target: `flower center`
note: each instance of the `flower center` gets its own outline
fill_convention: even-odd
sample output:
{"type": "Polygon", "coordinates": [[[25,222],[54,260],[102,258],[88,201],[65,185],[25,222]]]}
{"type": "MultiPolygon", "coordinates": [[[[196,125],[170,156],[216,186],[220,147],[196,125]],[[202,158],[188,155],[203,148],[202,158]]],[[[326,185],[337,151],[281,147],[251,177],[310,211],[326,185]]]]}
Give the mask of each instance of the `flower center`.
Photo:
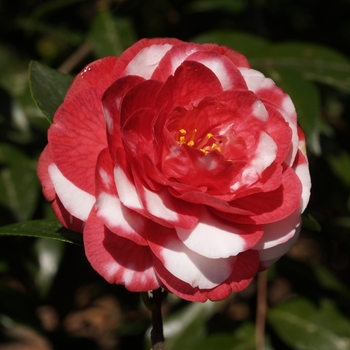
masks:
{"type": "Polygon", "coordinates": [[[194,129],[189,132],[184,129],[179,129],[175,138],[176,138],[178,143],[181,145],[185,144],[191,147],[195,147],[201,151],[205,154],[207,154],[212,151],[216,150],[221,153],[222,152],[223,140],[221,136],[215,136],[211,133],[207,133],[205,136],[197,137],[197,129],[194,129]]]}

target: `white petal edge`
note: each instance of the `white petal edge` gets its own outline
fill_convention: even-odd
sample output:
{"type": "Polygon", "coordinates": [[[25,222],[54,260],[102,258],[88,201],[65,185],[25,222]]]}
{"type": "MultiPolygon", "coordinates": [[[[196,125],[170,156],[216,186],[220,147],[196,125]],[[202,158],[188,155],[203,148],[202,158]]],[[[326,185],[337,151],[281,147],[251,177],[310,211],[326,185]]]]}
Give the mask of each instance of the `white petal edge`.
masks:
{"type": "Polygon", "coordinates": [[[250,185],[258,180],[262,172],[275,160],[277,152],[277,146],[273,139],[265,132],[261,132],[256,150],[254,156],[250,162],[242,172],[241,180],[237,182],[230,187],[232,190],[236,190],[242,186],[246,185],[250,185]]]}
{"type": "Polygon", "coordinates": [[[260,135],[258,145],[256,149],[254,157],[251,161],[251,166],[255,168],[255,169],[259,175],[269,166],[270,166],[275,159],[277,154],[277,146],[273,139],[265,132],[261,132],[260,135]]]}
{"type": "Polygon", "coordinates": [[[144,210],[143,206],[137,193],[136,188],[129,180],[123,170],[117,165],[114,169],[114,177],[119,197],[122,203],[127,207],[131,209],[138,210],[144,210]]]}
{"type": "Polygon", "coordinates": [[[136,218],[135,215],[140,215],[135,212],[131,212],[131,210],[123,206],[123,205],[117,197],[107,193],[103,192],[98,195],[96,203],[97,216],[102,218],[107,227],[111,228],[115,228],[120,227],[124,232],[132,234],[139,234],[139,232],[143,232],[144,226],[144,219],[137,220],[137,216],[136,218]]]}
{"type": "MultiPolygon", "coordinates": [[[[282,107],[277,109],[288,123],[292,131],[292,144],[289,152],[285,160],[286,163],[290,166],[292,165],[296,155],[298,148],[298,136],[296,120],[296,115],[295,108],[289,96],[286,96],[282,103],[282,107]]],[[[253,69],[245,68],[241,67],[239,69],[248,86],[248,89],[256,93],[261,89],[268,89],[276,85],[275,84],[272,79],[266,77],[260,72],[253,69]]]]}
{"type": "Polygon", "coordinates": [[[268,78],[267,78],[260,72],[256,70],[248,68],[242,67],[237,68],[239,69],[246,83],[249,90],[255,92],[256,92],[260,89],[267,89],[275,85],[275,84],[272,79],[268,78]]]}
{"type": "Polygon", "coordinates": [[[161,250],[162,260],[165,268],[171,273],[179,279],[189,284],[194,288],[207,289],[211,289],[223,282],[231,275],[237,257],[232,257],[224,259],[209,259],[194,252],[189,249],[178,239],[170,239],[167,243],[161,250]]]}
{"type": "Polygon", "coordinates": [[[261,262],[261,263],[266,269],[278,260],[285,254],[286,254],[295,243],[298,239],[301,228],[300,224],[296,229],[295,235],[289,240],[284,243],[281,244],[271,248],[262,250],[259,251],[259,258],[261,262]]]}
{"type": "Polygon", "coordinates": [[[180,228],[176,228],[176,231],[179,238],[189,249],[208,258],[214,259],[225,258],[237,255],[243,251],[245,251],[246,243],[240,234],[240,230],[215,218],[206,210],[201,216],[197,225],[192,230],[187,230],[180,228]]]}
{"type": "Polygon", "coordinates": [[[58,168],[56,164],[53,163],[49,165],[48,170],[49,175],[56,192],[63,205],[71,215],[85,222],[86,221],[93,206],[95,202],[95,197],[79,188],[67,179],[61,172],[58,168]]]}
{"type": "Polygon", "coordinates": [[[256,245],[252,249],[258,250],[262,250],[271,248],[284,243],[288,241],[293,238],[295,234],[297,229],[300,225],[301,219],[301,212],[299,207],[297,210],[285,219],[269,224],[264,225],[264,233],[262,237],[256,245]]]}
{"type": "Polygon", "coordinates": [[[309,201],[310,196],[311,184],[311,179],[309,171],[309,169],[307,161],[305,160],[306,162],[297,166],[294,170],[301,181],[302,185],[302,196],[301,211],[302,213],[305,209],[309,201]]]}
{"type": "Polygon", "coordinates": [[[138,54],[130,61],[122,75],[123,76],[129,75],[133,75],[140,76],[146,79],[150,79],[154,71],[157,67],[161,59],[163,58],[167,51],[171,49],[172,45],[168,44],[154,44],[154,45],[144,48],[138,52],[138,54]]]}
{"type": "Polygon", "coordinates": [[[231,79],[223,62],[221,61],[217,58],[218,59],[201,59],[195,60],[198,62],[204,65],[212,71],[216,76],[220,82],[222,87],[224,91],[231,89],[233,87],[233,83],[231,79]]]}
{"type": "Polygon", "coordinates": [[[147,190],[149,189],[144,188],[144,202],[148,212],[152,215],[156,217],[164,220],[170,223],[175,223],[179,221],[179,217],[177,211],[175,210],[171,201],[171,197],[168,192],[164,191],[158,192],[154,192],[147,190]]]}

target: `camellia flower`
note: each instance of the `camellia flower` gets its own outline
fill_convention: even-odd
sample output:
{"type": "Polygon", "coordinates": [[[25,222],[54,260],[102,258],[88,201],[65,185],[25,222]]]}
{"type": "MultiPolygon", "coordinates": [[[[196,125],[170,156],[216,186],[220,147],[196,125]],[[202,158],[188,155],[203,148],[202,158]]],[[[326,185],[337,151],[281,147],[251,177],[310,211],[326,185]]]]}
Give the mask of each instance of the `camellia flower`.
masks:
{"type": "Polygon", "coordinates": [[[86,256],[94,269],[110,283],[123,284],[129,291],[147,291],[162,287],[185,299],[193,301],[219,300],[247,287],[257,272],[265,269],[283,255],[297,239],[300,229],[301,215],[309,199],[310,181],[303,133],[297,124],[297,116],[291,99],[267,77],[252,68],[244,56],[224,46],[188,43],[175,39],[143,39],[132,46],[119,57],[107,57],[89,64],[74,80],[63,103],[57,111],[48,133],[48,143],[39,160],[38,172],[46,198],[51,201],[56,215],[64,226],[83,233],[86,256]]]}

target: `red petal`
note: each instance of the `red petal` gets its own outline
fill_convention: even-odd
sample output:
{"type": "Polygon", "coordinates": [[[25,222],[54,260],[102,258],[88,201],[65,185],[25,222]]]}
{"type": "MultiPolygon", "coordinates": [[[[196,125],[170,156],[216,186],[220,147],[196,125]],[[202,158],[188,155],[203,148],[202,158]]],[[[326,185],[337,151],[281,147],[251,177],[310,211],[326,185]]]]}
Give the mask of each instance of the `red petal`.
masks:
{"type": "Polygon", "coordinates": [[[250,68],[250,65],[246,57],[240,53],[226,46],[220,46],[216,44],[204,44],[203,47],[208,50],[214,50],[217,52],[221,55],[223,55],[227,57],[233,62],[235,66],[239,67],[243,67],[250,68]]]}
{"type": "Polygon", "coordinates": [[[107,57],[95,61],[86,66],[76,77],[73,82],[69,89],[65,98],[67,99],[75,95],[92,88],[101,88],[99,91],[100,95],[97,97],[100,98],[101,97],[105,89],[114,82],[117,76],[111,74],[118,62],[118,57],[107,57]]]}
{"type": "Polygon", "coordinates": [[[71,215],[65,208],[62,203],[58,197],[56,197],[56,198],[52,203],[52,208],[57,218],[61,224],[71,230],[79,232],[83,232],[84,224],[84,222],[71,215]]]}
{"type": "Polygon", "coordinates": [[[102,112],[101,104],[99,97],[101,94],[101,90],[96,88],[92,88],[79,94],[72,96],[62,104],[56,113],[54,118],[54,122],[48,131],[49,147],[52,159],[64,176],[75,185],[86,192],[94,195],[95,189],[95,184],[94,177],[96,160],[100,151],[107,146],[105,121],[102,112]]]}
{"type": "Polygon", "coordinates": [[[202,64],[190,61],[182,64],[177,69],[174,76],[170,76],[159,91],[156,102],[156,106],[159,110],[165,107],[168,112],[175,106],[184,106],[190,107],[191,105],[195,105],[206,96],[211,96],[222,92],[222,88],[220,82],[213,72],[202,64]]]}
{"type": "Polygon", "coordinates": [[[187,283],[182,281],[167,271],[159,259],[154,258],[154,267],[159,278],[167,289],[183,299],[196,302],[204,302],[208,300],[217,301],[225,299],[233,292],[239,292],[246,288],[251,282],[258,271],[259,265],[259,256],[257,251],[249,250],[238,255],[231,276],[223,283],[212,289],[205,289],[193,288],[187,283]]]}
{"type": "Polygon", "coordinates": [[[104,149],[100,154],[96,166],[96,210],[98,218],[114,233],[120,236],[128,239],[140,245],[147,245],[147,242],[144,237],[148,219],[124,206],[120,201],[117,191],[114,178],[114,169],[108,149],[104,149]]]}
{"type": "Polygon", "coordinates": [[[93,209],[84,230],[84,243],[86,256],[94,269],[110,283],[124,284],[127,289],[131,291],[147,291],[156,289],[161,286],[155,273],[153,266],[153,258],[150,249],[146,246],[141,246],[127,239],[121,237],[110,231],[105,227],[100,219],[96,215],[93,209]]]}
{"type": "Polygon", "coordinates": [[[300,181],[294,170],[286,166],[283,174],[281,186],[277,189],[271,192],[259,193],[240,198],[231,202],[230,205],[240,209],[252,211],[254,214],[250,216],[244,216],[227,214],[213,209],[213,212],[217,215],[237,223],[250,223],[263,224],[275,222],[281,220],[294,212],[300,204],[302,191],[302,186],[300,181]]]}
{"type": "Polygon", "coordinates": [[[269,116],[267,127],[267,133],[272,137],[276,144],[278,148],[276,157],[275,162],[282,163],[286,158],[291,147],[292,137],[292,131],[288,123],[278,111],[266,104],[266,109],[268,110],[269,116]]]}
{"type": "Polygon", "coordinates": [[[140,83],[131,88],[124,97],[122,102],[120,123],[121,127],[123,127],[128,118],[135,112],[140,109],[149,108],[153,108],[154,110],[155,100],[158,92],[162,85],[161,83],[156,81],[151,80],[147,80],[140,83]]]}
{"type": "Polygon", "coordinates": [[[144,39],[140,40],[127,49],[123,53],[120,57],[118,63],[115,68],[111,74],[118,77],[122,74],[131,60],[143,49],[149,47],[153,45],[163,45],[168,44],[173,45],[182,44],[183,42],[177,39],[169,38],[155,38],[151,39],[144,39]]]}
{"type": "Polygon", "coordinates": [[[41,154],[38,161],[37,172],[38,177],[42,185],[42,188],[43,194],[48,201],[52,201],[56,198],[56,193],[49,175],[48,170],[49,165],[53,162],[50,155],[49,146],[47,145],[41,154]]]}

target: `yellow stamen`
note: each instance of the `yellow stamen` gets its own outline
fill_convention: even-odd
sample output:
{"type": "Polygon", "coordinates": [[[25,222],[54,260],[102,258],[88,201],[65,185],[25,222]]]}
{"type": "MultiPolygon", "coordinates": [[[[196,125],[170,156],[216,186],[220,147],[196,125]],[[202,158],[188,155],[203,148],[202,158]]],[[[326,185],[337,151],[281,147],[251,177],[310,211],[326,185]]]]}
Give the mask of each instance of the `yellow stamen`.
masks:
{"type": "Polygon", "coordinates": [[[192,140],[188,142],[187,145],[192,146],[194,146],[194,141],[192,140]]]}
{"type": "Polygon", "coordinates": [[[179,132],[183,135],[187,134],[186,133],[186,130],[184,129],[180,129],[179,132]]]}

